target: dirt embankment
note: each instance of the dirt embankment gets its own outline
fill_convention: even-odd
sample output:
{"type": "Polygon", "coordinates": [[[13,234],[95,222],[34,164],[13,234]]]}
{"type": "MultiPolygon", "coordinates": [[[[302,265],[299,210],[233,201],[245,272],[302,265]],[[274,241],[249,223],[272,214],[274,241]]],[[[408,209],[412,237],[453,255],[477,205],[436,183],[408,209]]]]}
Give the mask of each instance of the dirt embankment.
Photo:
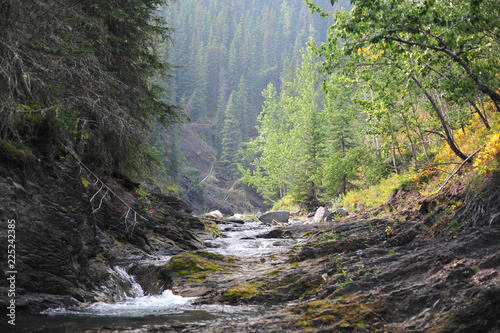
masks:
{"type": "Polygon", "coordinates": [[[218,210],[229,216],[235,214],[261,210],[265,211],[267,207],[262,199],[253,189],[221,172],[217,159],[217,152],[214,148],[215,144],[213,125],[196,123],[184,124],[180,137],[180,148],[185,157],[186,165],[181,185],[183,189],[182,198],[193,210],[197,215],[209,211],[218,210]]]}

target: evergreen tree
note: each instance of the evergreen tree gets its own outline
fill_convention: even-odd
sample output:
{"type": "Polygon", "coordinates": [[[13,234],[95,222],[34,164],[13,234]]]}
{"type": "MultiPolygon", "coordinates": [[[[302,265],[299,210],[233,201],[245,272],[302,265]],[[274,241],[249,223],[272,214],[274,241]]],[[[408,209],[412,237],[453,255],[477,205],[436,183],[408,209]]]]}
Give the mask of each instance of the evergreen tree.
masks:
{"type": "Polygon", "coordinates": [[[42,158],[50,158],[59,153],[63,145],[80,153],[81,158],[108,173],[118,170],[133,175],[140,174],[151,161],[148,147],[153,119],[166,123],[179,120],[174,108],[160,98],[163,89],[151,79],[166,73],[169,67],[157,51],[159,44],[168,41],[170,34],[165,21],[157,15],[156,9],[167,2],[161,0],[89,1],[20,0],[2,2],[0,13],[0,142],[32,143],[34,147],[43,146],[37,154],[42,158]]]}
{"type": "Polygon", "coordinates": [[[235,94],[235,98],[236,116],[241,134],[242,139],[246,141],[249,137],[250,131],[250,123],[249,119],[250,113],[250,106],[248,97],[247,82],[242,75],[238,88],[235,94]]]}
{"type": "Polygon", "coordinates": [[[192,109],[190,113],[190,116],[193,121],[202,120],[204,119],[207,102],[207,88],[209,85],[207,64],[207,54],[203,43],[202,43],[192,50],[196,53],[190,68],[194,73],[193,77],[194,89],[190,93],[193,98],[192,109]]]}
{"type": "Polygon", "coordinates": [[[324,150],[321,163],[323,171],[321,177],[323,184],[324,193],[326,197],[335,197],[341,194],[346,194],[349,189],[353,188],[352,180],[357,179],[358,172],[363,162],[363,155],[366,155],[366,149],[363,144],[363,138],[360,129],[363,122],[362,116],[352,101],[352,99],[355,95],[355,91],[353,83],[342,79],[341,75],[331,75],[324,83],[325,96],[323,101],[324,111],[323,117],[324,121],[323,128],[325,135],[324,150]]]}
{"type": "Polygon", "coordinates": [[[241,146],[242,138],[240,127],[236,116],[235,95],[233,92],[229,98],[226,109],[224,125],[222,132],[221,153],[219,163],[222,172],[231,177],[236,177],[238,174],[238,162],[239,160],[237,156],[239,150],[241,146]]]}
{"type": "Polygon", "coordinates": [[[263,110],[259,118],[259,136],[248,144],[248,151],[259,156],[252,164],[255,168],[253,172],[240,167],[244,175],[244,181],[254,186],[270,200],[276,199],[277,194],[281,199],[287,190],[298,203],[308,208],[318,205],[319,187],[317,181],[320,178],[318,174],[320,170],[319,158],[321,154],[323,137],[320,124],[320,98],[319,73],[315,59],[311,52],[304,52],[302,66],[296,73],[294,80],[286,82],[278,101],[273,84],[264,93],[265,100],[263,110]],[[279,189],[279,193],[273,192],[279,189]]]}
{"type": "Polygon", "coordinates": [[[219,85],[219,98],[217,108],[216,120],[215,127],[215,147],[216,151],[220,153],[221,149],[222,135],[222,130],[224,126],[226,108],[230,93],[230,89],[226,71],[222,68],[219,76],[220,80],[219,85]]]}

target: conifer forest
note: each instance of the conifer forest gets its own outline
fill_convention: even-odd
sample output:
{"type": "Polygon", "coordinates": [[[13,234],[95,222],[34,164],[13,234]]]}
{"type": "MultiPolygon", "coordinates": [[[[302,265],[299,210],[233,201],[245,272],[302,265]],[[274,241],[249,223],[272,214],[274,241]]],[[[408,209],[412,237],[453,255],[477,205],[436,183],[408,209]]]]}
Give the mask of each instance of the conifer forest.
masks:
{"type": "Polygon", "coordinates": [[[500,333],[500,4],[498,0],[0,0],[0,273],[0,332],[106,333],[201,332],[381,332],[500,333]]]}

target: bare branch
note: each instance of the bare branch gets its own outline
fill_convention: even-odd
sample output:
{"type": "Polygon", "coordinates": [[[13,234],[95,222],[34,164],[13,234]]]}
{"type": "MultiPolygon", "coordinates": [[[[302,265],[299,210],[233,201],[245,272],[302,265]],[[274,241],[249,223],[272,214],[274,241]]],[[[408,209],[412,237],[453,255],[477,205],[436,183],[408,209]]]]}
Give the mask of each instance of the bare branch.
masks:
{"type": "Polygon", "coordinates": [[[92,213],[94,214],[102,207],[102,203],[105,197],[110,193],[120,201],[127,209],[126,213],[119,219],[124,218],[125,229],[125,233],[130,236],[132,235],[136,225],[138,223],[137,216],[146,221],[149,220],[140,214],[135,210],[123,199],[118,195],[107,185],[94,173],[67,147],[63,145],[67,150],[70,155],[78,161],[80,167],[86,170],[90,175],[96,179],[95,184],[101,183],[100,189],[94,194],[90,200],[92,207],[92,213]],[[104,188],[107,191],[101,196],[99,206],[96,208],[94,208],[94,202],[96,197],[104,188]],[[130,212],[134,212],[134,220],[131,226],[129,226],[128,221],[128,217],[130,212]]]}

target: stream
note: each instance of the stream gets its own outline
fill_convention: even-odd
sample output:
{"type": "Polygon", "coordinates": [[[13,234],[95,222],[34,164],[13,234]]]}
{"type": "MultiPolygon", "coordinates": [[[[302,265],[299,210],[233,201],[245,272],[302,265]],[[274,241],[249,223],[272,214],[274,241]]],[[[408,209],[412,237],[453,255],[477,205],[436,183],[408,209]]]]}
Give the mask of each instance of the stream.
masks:
{"type": "MultiPolygon", "coordinates": [[[[130,269],[134,263],[127,266],[117,266],[110,268],[110,272],[117,278],[130,286],[120,299],[114,303],[97,302],[73,308],[57,308],[47,310],[37,315],[26,315],[20,316],[16,328],[18,332],[79,332],[108,326],[135,329],[147,326],[162,325],[170,325],[184,323],[201,323],[215,321],[234,321],[257,316],[268,310],[262,306],[256,306],[202,305],[193,305],[195,298],[176,295],[170,290],[166,290],[160,295],[145,295],[141,287],[129,273],[130,269]]],[[[213,239],[205,239],[206,251],[224,255],[260,257],[287,250],[291,246],[298,242],[292,239],[262,238],[257,236],[264,235],[274,229],[255,222],[249,222],[244,224],[218,224],[219,238],[213,239]]],[[[161,262],[166,263],[171,257],[158,257],[149,264],[161,262]]],[[[149,260],[134,264],[141,265],[148,264],[149,260]]]]}

